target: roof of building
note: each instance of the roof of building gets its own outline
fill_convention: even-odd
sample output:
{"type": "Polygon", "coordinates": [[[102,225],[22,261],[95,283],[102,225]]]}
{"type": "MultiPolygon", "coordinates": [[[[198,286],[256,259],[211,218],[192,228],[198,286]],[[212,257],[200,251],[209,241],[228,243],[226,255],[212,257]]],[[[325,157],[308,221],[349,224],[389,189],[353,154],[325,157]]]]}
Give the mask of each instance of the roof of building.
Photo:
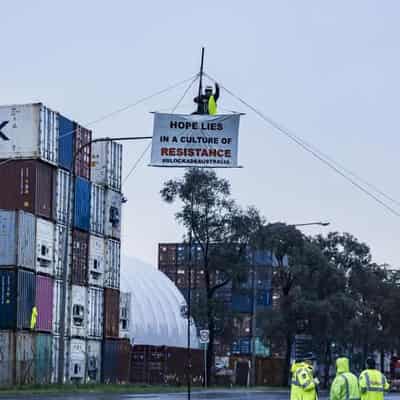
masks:
{"type": "MultiPolygon", "coordinates": [[[[129,331],[125,333],[132,340],[135,345],[151,345],[158,346],[187,347],[187,320],[182,313],[186,306],[186,302],[182,294],[172,281],[163,273],[151,265],[142,262],[134,258],[123,257],[121,263],[121,292],[131,292],[131,306],[129,331]]],[[[199,348],[199,343],[194,322],[191,328],[191,340],[193,348],[199,348]]]]}

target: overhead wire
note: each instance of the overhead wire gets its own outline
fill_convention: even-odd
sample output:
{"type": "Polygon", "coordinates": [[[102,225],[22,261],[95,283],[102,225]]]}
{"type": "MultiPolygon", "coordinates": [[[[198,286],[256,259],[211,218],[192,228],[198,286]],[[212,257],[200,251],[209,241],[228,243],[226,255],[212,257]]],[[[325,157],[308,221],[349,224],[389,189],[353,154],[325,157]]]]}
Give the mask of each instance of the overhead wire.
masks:
{"type": "MultiPolygon", "coordinates": [[[[323,163],[369,197],[385,208],[387,210],[400,218],[400,213],[396,209],[389,205],[373,193],[372,193],[354,179],[347,175],[351,175],[355,178],[358,179],[366,185],[373,189],[382,196],[397,204],[400,204],[397,200],[386,194],[380,189],[378,189],[375,185],[371,184],[364,179],[360,178],[354,173],[340,165],[340,164],[320,151],[315,146],[308,144],[305,140],[294,134],[271,118],[267,116],[255,107],[243,99],[221,84],[220,85],[223,89],[234,98],[252,111],[271,126],[277,131],[283,134],[317,159],[323,163]]],[[[204,73],[208,78],[215,82],[217,81],[207,73],[204,73]]]]}

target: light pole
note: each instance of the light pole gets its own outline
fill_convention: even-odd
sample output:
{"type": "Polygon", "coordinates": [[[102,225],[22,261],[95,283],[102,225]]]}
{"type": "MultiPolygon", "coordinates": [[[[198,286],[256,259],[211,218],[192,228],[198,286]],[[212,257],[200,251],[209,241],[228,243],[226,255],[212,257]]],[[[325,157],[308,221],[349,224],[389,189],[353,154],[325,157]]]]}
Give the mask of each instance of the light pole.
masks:
{"type": "Polygon", "coordinates": [[[153,138],[150,136],[144,136],[140,137],[114,137],[116,138],[106,137],[93,139],[83,145],[74,152],[73,155],[70,168],[71,172],[71,180],[70,189],[67,193],[67,213],[66,228],[64,246],[63,274],[62,278],[61,293],[60,316],[60,332],[59,343],[58,366],[58,371],[57,380],[58,384],[62,384],[64,379],[65,353],[65,344],[64,340],[66,327],[65,324],[67,290],[68,270],[68,259],[69,237],[69,232],[73,225],[75,206],[75,164],[76,158],[86,147],[90,146],[94,143],[104,142],[125,141],[147,140],[153,138]]]}

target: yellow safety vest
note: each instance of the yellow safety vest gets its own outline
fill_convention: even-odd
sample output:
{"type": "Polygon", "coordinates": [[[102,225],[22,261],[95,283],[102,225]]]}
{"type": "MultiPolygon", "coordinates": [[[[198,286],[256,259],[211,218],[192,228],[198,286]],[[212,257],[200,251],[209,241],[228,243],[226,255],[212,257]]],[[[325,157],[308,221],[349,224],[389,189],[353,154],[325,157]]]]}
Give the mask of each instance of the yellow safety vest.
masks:
{"type": "Polygon", "coordinates": [[[32,309],[31,320],[30,325],[30,329],[33,330],[34,330],[36,326],[38,313],[37,308],[35,305],[32,309]]]}
{"type": "Polygon", "coordinates": [[[390,386],[388,383],[386,378],[380,371],[376,370],[367,369],[361,373],[359,379],[359,383],[361,395],[361,400],[383,400],[385,391],[389,390],[390,386]]]}
{"type": "Polygon", "coordinates": [[[216,115],[217,113],[217,105],[215,99],[213,95],[211,95],[208,101],[208,111],[209,115],[216,115]]]}

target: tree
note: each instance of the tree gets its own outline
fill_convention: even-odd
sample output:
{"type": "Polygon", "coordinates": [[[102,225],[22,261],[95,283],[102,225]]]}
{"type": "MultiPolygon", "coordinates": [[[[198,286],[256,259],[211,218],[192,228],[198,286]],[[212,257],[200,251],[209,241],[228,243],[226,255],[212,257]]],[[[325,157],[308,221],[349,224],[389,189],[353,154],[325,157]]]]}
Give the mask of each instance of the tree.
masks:
{"type": "Polygon", "coordinates": [[[199,266],[204,272],[203,276],[205,289],[204,296],[198,303],[197,317],[199,322],[204,324],[210,332],[210,341],[207,354],[208,378],[211,377],[211,368],[214,363],[214,342],[216,329],[224,314],[223,309],[220,313],[221,306],[217,295],[220,290],[229,284],[243,279],[248,267],[247,249],[253,237],[261,228],[263,221],[257,210],[251,207],[244,210],[239,207],[231,197],[231,189],[228,181],[217,177],[216,173],[212,170],[192,168],[186,171],[182,179],[168,180],[161,191],[162,199],[168,203],[180,202],[182,206],[176,214],[176,220],[187,229],[186,241],[191,241],[201,248],[201,258],[199,266]]]}

